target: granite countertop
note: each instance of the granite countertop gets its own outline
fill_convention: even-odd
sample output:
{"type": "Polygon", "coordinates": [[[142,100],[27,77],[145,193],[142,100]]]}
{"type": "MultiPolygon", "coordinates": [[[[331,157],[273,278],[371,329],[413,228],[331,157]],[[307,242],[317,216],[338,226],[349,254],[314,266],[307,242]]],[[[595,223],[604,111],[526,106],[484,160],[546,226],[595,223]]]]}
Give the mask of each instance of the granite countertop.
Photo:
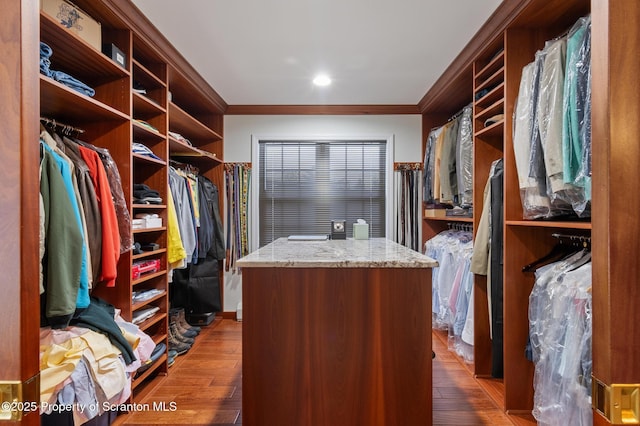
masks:
{"type": "Polygon", "coordinates": [[[346,268],[352,267],[379,268],[431,268],[437,266],[437,261],[420,253],[385,238],[373,238],[365,240],[356,240],[352,239],[342,240],[310,241],[290,241],[286,238],[281,238],[253,252],[237,261],[238,267],[286,267],[290,268],[301,267],[346,268]]]}

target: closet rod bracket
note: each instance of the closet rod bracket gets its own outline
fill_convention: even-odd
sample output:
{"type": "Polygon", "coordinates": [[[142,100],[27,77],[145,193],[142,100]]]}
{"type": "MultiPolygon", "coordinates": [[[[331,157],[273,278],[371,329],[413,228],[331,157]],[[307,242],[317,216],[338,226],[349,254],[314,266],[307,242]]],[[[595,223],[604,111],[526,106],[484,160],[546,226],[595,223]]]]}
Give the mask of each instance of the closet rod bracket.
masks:
{"type": "Polygon", "coordinates": [[[640,384],[615,384],[607,385],[592,375],[592,405],[593,409],[602,415],[613,425],[617,425],[640,424],[640,384]]]}
{"type": "Polygon", "coordinates": [[[1,405],[0,412],[0,422],[5,421],[21,421],[23,417],[29,414],[39,416],[40,414],[40,372],[38,374],[24,381],[0,381],[0,401],[1,405]]]}

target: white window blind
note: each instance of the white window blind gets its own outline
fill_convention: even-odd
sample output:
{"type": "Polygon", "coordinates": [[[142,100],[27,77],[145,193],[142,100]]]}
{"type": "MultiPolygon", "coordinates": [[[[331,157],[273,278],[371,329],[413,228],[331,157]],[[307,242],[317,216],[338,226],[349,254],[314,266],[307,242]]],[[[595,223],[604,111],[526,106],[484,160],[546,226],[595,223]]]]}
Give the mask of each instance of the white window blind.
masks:
{"type": "Polygon", "coordinates": [[[352,224],[359,218],[365,219],[369,225],[369,237],[385,237],[386,141],[259,141],[259,213],[260,247],[278,238],[298,234],[330,234],[330,220],[347,220],[347,237],[352,237],[352,224]]]}

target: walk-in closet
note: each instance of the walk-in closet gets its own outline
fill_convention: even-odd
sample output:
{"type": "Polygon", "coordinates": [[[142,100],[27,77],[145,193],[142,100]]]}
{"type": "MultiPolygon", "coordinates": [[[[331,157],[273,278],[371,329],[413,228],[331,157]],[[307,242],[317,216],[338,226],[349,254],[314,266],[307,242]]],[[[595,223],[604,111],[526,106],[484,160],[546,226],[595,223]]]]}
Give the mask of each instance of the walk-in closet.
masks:
{"type": "MultiPolygon", "coordinates": [[[[350,117],[371,118],[380,134],[388,118],[412,117],[416,120],[415,158],[391,158],[391,177],[394,162],[411,164],[411,197],[396,194],[404,181],[392,188],[394,207],[405,215],[402,232],[418,252],[438,261],[413,274],[429,273],[431,318],[411,318],[391,333],[389,324],[407,313],[396,311],[378,316],[379,298],[373,298],[368,333],[379,327],[400,340],[432,329],[412,360],[433,376],[433,389],[420,388],[434,414],[422,424],[457,424],[453,396],[481,395],[478,408],[458,408],[461,419],[472,424],[575,425],[640,424],[639,301],[640,197],[633,191],[640,179],[640,92],[637,73],[640,68],[640,2],[636,0],[503,0],[432,85],[408,104],[231,105],[131,0],[74,0],[67,13],[84,20],[83,34],[65,27],[64,19],[47,9],[54,1],[3,0],[0,18],[0,91],[3,120],[0,129],[0,272],[3,347],[0,351],[0,424],[145,424],[175,422],[217,417],[215,424],[242,424],[242,363],[259,357],[241,356],[243,327],[241,273],[251,238],[237,236],[237,228],[252,233],[249,191],[261,182],[252,173],[251,142],[255,134],[285,127],[285,117],[310,118],[291,126],[296,132],[322,125],[320,118],[337,118],[325,134],[338,134],[350,117]],[[198,418],[194,386],[208,390],[202,374],[222,376],[226,391],[212,396],[226,402],[198,418]],[[46,403],[87,407],[67,414],[43,409],[46,403]],[[135,410],[156,401],[168,417],[135,410]],[[417,218],[396,205],[407,199],[420,207],[417,218]],[[185,390],[176,408],[170,395],[182,386],[185,390]],[[225,163],[225,150],[235,154],[225,163]]],[[[372,339],[371,356],[362,353],[362,363],[391,359],[401,367],[401,358],[382,342],[372,339]]],[[[340,300],[333,320],[338,324],[351,301],[340,300]]],[[[287,327],[262,323],[287,342],[287,327]]],[[[276,310],[286,298],[271,298],[265,312],[276,310]]],[[[310,361],[298,370],[307,380],[314,372],[310,361]]],[[[384,419],[384,408],[369,411],[372,419],[384,419]]],[[[370,381],[382,387],[387,371],[370,381]]],[[[418,56],[423,41],[410,39],[418,56]]],[[[282,60],[293,66],[296,58],[284,56],[282,60]]]]}

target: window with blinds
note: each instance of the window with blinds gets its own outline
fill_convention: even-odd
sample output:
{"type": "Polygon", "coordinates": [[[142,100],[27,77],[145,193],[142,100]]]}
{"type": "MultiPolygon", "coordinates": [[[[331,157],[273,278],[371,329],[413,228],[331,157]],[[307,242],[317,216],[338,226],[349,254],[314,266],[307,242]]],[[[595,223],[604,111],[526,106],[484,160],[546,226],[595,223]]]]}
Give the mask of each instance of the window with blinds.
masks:
{"type": "Polygon", "coordinates": [[[387,153],[386,140],[364,141],[271,141],[259,140],[259,243],[261,247],[281,237],[292,235],[316,235],[329,234],[331,220],[347,220],[347,237],[352,237],[352,224],[359,218],[365,219],[369,225],[369,237],[385,237],[385,200],[387,153]]]}

